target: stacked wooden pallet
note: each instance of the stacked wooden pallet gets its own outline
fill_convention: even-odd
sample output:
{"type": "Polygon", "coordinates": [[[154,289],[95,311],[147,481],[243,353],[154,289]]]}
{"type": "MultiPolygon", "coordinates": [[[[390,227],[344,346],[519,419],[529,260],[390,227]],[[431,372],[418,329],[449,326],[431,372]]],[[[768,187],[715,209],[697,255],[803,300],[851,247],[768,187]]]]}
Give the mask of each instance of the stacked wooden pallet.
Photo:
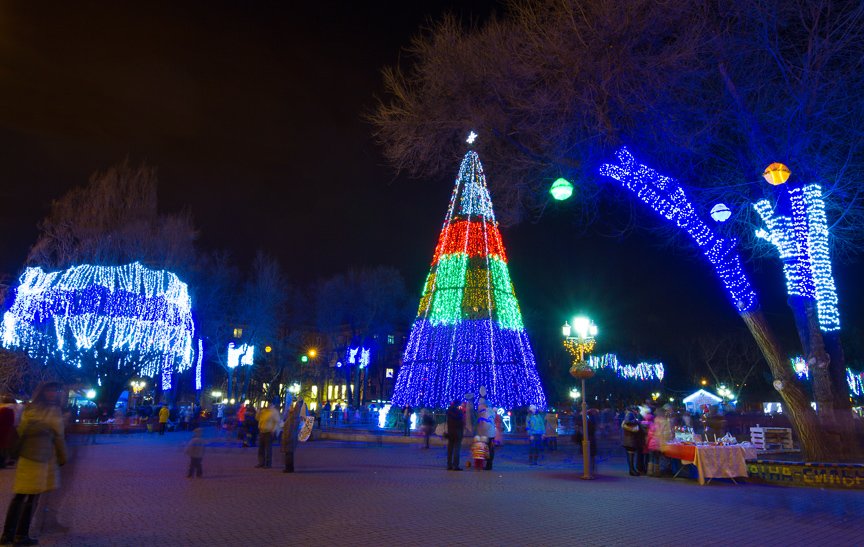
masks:
{"type": "Polygon", "coordinates": [[[766,427],[750,427],[751,442],[758,450],[793,450],[792,434],[792,430],[788,428],[766,427]]]}

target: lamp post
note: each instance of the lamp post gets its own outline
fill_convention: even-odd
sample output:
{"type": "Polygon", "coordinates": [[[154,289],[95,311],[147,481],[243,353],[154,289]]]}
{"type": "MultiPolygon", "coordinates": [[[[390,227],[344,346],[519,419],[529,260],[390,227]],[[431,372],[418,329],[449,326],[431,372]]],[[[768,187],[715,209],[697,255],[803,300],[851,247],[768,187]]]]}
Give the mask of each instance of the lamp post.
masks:
{"type": "Polygon", "coordinates": [[[587,412],[587,398],[585,380],[594,376],[594,370],[584,361],[584,356],[593,350],[598,329],[587,317],[576,317],[572,326],[566,321],[562,328],[562,333],[564,337],[564,346],[573,358],[573,363],[570,369],[570,373],[573,377],[581,380],[582,386],[581,392],[582,404],[582,423],[583,433],[582,437],[583,463],[583,474],[582,479],[587,480],[595,479],[591,473],[590,458],[590,442],[588,433],[587,412]]]}

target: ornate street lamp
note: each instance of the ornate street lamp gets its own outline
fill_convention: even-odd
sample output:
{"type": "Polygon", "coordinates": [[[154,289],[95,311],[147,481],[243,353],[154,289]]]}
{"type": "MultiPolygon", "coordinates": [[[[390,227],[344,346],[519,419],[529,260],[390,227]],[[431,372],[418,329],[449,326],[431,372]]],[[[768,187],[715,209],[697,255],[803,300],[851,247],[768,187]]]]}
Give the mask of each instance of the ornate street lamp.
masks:
{"type": "Polygon", "coordinates": [[[591,473],[590,458],[590,443],[587,422],[587,398],[585,380],[594,376],[595,372],[584,359],[585,354],[589,353],[593,350],[598,329],[587,317],[576,317],[572,326],[566,322],[562,328],[562,333],[564,337],[564,346],[574,360],[569,373],[575,378],[581,380],[582,418],[583,479],[588,480],[595,479],[591,473]]]}

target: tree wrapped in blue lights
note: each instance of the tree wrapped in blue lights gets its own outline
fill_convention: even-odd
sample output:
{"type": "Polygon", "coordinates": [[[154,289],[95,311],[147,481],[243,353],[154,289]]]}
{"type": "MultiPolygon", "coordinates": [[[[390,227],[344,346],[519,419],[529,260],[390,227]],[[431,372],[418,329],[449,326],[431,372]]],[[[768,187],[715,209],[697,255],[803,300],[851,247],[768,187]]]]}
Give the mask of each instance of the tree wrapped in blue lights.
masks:
{"type": "Polygon", "coordinates": [[[839,427],[851,431],[854,426],[851,422],[851,406],[846,395],[847,378],[842,348],[839,337],[840,324],[837,295],[829,252],[829,232],[821,186],[817,184],[785,183],[791,172],[781,164],[771,164],[765,175],[773,183],[776,190],[776,204],[772,206],[768,199],[760,200],[753,205],[765,227],[756,229],[756,236],[772,244],[776,250],[782,263],[786,281],[788,300],[808,363],[813,364],[813,391],[824,425],[835,428],[839,427]],[[768,171],[775,165],[785,169],[785,176],[775,182],[768,171]]]}
{"type": "Polygon", "coordinates": [[[713,268],[724,286],[740,316],[744,321],[770,367],[774,378],[774,386],[781,395],[808,458],[823,459],[829,453],[836,454],[839,448],[831,445],[809,404],[810,397],[792,373],[779,349],[779,345],[759,306],[758,298],[742,267],[736,240],[720,237],[702,221],[683,189],[677,181],[639,163],[625,147],[616,152],[619,164],[603,164],[599,169],[599,174],[617,181],[656,213],[685,231],[697,245],[713,268]]]}
{"type": "Polygon", "coordinates": [[[193,338],[195,330],[187,285],[171,272],[149,269],[136,262],[122,266],[79,265],[62,271],[46,272],[38,267],[26,268],[14,291],[10,308],[4,313],[0,337],[5,348],[22,350],[45,363],[59,363],[72,367],[72,374],[97,386],[97,402],[110,409],[130,379],[136,376],[160,378],[163,389],[170,389],[172,374],[192,367],[194,356],[193,338]]]}
{"type": "Polygon", "coordinates": [[[409,338],[394,390],[393,404],[444,408],[455,399],[462,399],[466,393],[477,393],[481,385],[486,387],[488,404],[509,409],[533,404],[545,409],[546,403],[533,354],[509,274],[506,255],[480,160],[475,151],[469,151],[462,161],[416,317],[409,338]]]}

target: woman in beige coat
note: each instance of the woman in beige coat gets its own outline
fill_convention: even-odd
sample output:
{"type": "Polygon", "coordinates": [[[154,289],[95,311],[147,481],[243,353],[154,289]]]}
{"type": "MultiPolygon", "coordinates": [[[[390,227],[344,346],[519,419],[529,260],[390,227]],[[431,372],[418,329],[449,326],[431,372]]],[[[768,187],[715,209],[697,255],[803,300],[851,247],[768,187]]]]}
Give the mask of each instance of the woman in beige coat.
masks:
{"type": "Polygon", "coordinates": [[[61,385],[56,382],[47,382],[39,385],[34,392],[31,403],[24,409],[18,429],[20,439],[18,460],[13,488],[15,495],[8,510],[0,543],[13,543],[17,545],[35,545],[37,541],[29,537],[30,523],[40,494],[55,489],[59,486],[59,466],[65,464],[66,454],[62,416],[59,405],[60,401],[61,385]]]}

